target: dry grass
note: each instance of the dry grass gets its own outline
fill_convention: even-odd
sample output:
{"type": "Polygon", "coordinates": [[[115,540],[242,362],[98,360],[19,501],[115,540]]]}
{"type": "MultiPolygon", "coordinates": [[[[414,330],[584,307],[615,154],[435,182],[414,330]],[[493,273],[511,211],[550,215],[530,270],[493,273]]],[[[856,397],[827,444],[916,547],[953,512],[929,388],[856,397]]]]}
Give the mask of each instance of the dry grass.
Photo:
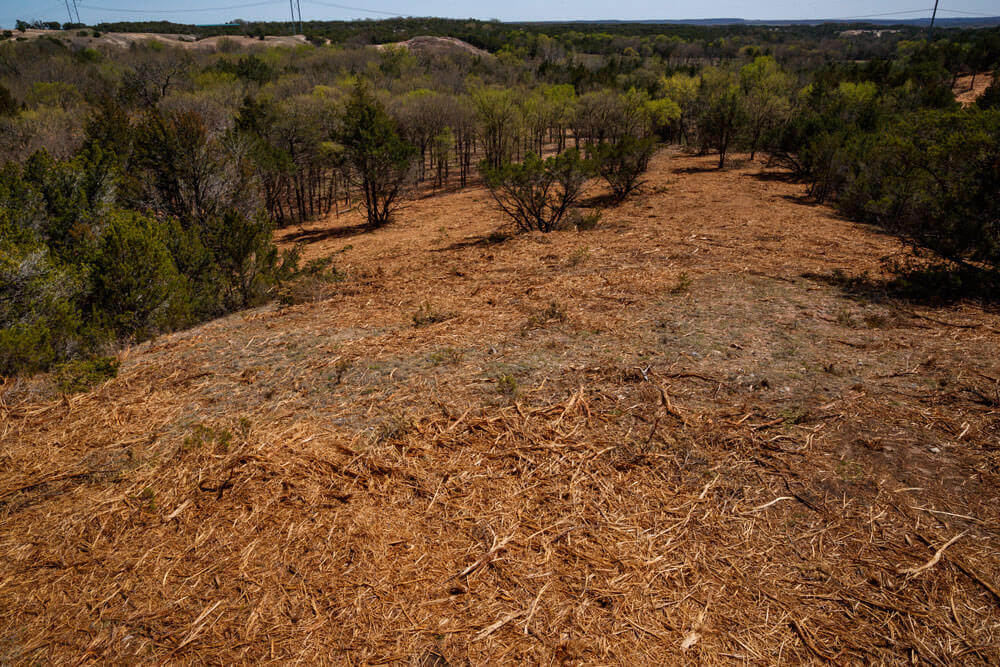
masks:
{"type": "Polygon", "coordinates": [[[309,228],[309,257],[333,254],[345,277],[323,301],[239,314],[126,351],[118,377],[83,395],[47,397],[45,378],[6,386],[0,413],[0,662],[273,661],[439,664],[482,663],[870,662],[997,663],[1000,653],[997,316],[970,304],[944,309],[848,296],[806,275],[879,270],[878,257],[901,250],[893,241],[801,202],[802,187],[764,174],[754,165],[717,172],[712,159],[663,155],[655,159],[645,194],[605,213],[597,230],[488,239],[502,222],[478,188],[416,200],[394,226],[366,235],[352,230],[353,219],[332,220],[309,228]],[[426,305],[451,317],[414,326],[413,315],[426,305]]]}

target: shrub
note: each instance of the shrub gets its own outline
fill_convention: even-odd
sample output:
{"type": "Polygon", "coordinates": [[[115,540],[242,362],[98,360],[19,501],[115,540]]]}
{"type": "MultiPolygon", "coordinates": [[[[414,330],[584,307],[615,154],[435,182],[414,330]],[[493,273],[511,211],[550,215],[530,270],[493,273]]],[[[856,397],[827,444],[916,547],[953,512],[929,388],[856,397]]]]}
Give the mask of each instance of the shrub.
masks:
{"type": "Polygon", "coordinates": [[[132,337],[140,339],[152,335],[170,324],[170,299],[184,298],[176,293],[180,291],[177,270],[165,242],[163,225],[136,212],[114,212],[109,219],[92,264],[92,278],[93,284],[92,303],[99,317],[119,338],[132,337]]]}
{"type": "Polygon", "coordinates": [[[508,163],[498,168],[493,168],[485,161],[479,166],[485,181],[498,207],[508,215],[522,231],[533,231],[549,232],[556,228],[562,218],[579,198],[583,185],[593,170],[591,162],[582,159],[577,149],[569,149],[560,154],[543,160],[534,153],[529,153],[521,163],[508,163]]]}
{"type": "Polygon", "coordinates": [[[13,116],[17,114],[19,110],[19,106],[8,88],[0,84],[0,117],[7,116],[13,116]]]}
{"type": "Polygon", "coordinates": [[[86,344],[82,332],[82,318],[78,304],[83,282],[72,272],[58,265],[44,247],[32,244],[9,223],[5,211],[0,210],[0,376],[44,370],[52,364],[76,353],[86,344]]]}
{"type": "Polygon", "coordinates": [[[975,104],[982,109],[1000,109],[1000,68],[994,72],[991,83],[977,99],[975,104]]]}
{"type": "Polygon", "coordinates": [[[620,203],[641,185],[639,178],[647,169],[651,158],[655,150],[655,141],[651,138],[639,138],[627,135],[616,141],[599,144],[593,147],[592,151],[599,175],[607,182],[613,193],[614,201],[620,203]]]}
{"type": "Polygon", "coordinates": [[[56,385],[62,393],[75,393],[86,390],[100,383],[117,376],[120,363],[117,359],[110,357],[99,357],[89,360],[76,360],[61,364],[56,368],[54,377],[56,385]]]}
{"type": "Polygon", "coordinates": [[[282,285],[278,293],[279,301],[286,305],[291,305],[318,301],[329,297],[334,293],[336,284],[345,280],[346,276],[337,270],[333,263],[333,257],[311,259],[305,266],[295,271],[290,277],[287,283],[282,285]]]}
{"type": "Polygon", "coordinates": [[[1000,157],[1000,110],[981,110],[974,108],[958,111],[929,110],[904,116],[880,132],[860,136],[851,141],[845,150],[848,167],[843,191],[838,204],[841,211],[852,217],[878,224],[916,246],[930,250],[939,257],[952,262],[977,264],[995,271],[1000,268],[1000,157]]]}
{"type": "Polygon", "coordinates": [[[259,303],[273,284],[277,281],[284,266],[279,261],[278,252],[271,239],[273,225],[267,217],[261,214],[249,218],[236,210],[229,210],[221,215],[213,216],[205,221],[202,236],[205,244],[211,253],[221,276],[224,307],[228,310],[245,307],[259,303]]]}

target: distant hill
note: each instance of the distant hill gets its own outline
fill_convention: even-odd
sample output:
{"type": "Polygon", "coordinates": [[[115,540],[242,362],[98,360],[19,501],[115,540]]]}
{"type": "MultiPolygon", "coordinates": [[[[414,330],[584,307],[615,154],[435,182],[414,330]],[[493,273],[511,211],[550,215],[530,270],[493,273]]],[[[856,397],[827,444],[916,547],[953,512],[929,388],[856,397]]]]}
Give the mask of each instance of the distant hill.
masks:
{"type": "MultiPolygon", "coordinates": [[[[659,24],[705,26],[746,25],[780,26],[795,25],[819,25],[833,23],[878,25],[879,26],[904,26],[919,27],[930,26],[930,17],[912,19],[866,19],[862,21],[858,18],[836,19],[805,19],[797,20],[787,19],[760,20],[737,18],[672,19],[618,20],[544,21],[529,23],[556,23],[565,24],[569,23],[592,24],[659,24]]],[[[934,25],[942,27],[983,27],[1000,25],[1000,16],[986,17],[937,18],[934,25]]]]}

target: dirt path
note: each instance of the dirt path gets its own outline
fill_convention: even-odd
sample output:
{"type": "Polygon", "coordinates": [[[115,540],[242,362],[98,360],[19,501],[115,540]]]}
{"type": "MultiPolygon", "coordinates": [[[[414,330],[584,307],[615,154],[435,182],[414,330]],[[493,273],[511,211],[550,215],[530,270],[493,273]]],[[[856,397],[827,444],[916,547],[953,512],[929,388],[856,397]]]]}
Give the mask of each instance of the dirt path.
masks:
{"type": "Polygon", "coordinates": [[[1000,621],[997,478],[998,317],[969,305],[944,309],[845,295],[824,276],[879,272],[879,258],[902,250],[894,240],[803,201],[803,188],[753,165],[719,172],[706,159],[659,154],[643,196],[605,213],[598,229],[496,239],[502,220],[476,188],[415,200],[392,227],[365,234],[351,215],[306,228],[306,257],[331,256],[346,277],[321,301],[239,314],[129,350],[119,377],[85,396],[21,402],[8,390],[0,431],[0,658],[4,661],[91,659],[104,661],[219,660],[442,664],[524,662],[612,663],[869,661],[997,662],[1000,621]]]}

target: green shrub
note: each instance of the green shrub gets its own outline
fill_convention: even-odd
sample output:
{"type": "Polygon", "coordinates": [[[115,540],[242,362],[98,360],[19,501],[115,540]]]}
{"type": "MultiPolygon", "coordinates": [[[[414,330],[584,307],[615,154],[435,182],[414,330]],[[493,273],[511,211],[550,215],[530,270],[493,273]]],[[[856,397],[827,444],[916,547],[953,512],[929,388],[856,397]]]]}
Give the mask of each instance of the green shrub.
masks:
{"type": "Polygon", "coordinates": [[[110,357],[99,357],[92,359],[66,362],[57,366],[54,373],[55,383],[59,390],[68,394],[84,391],[107,380],[117,376],[120,363],[117,359],[110,357]]]}
{"type": "Polygon", "coordinates": [[[845,161],[848,167],[838,206],[843,213],[855,218],[878,224],[916,246],[930,250],[942,259],[959,263],[971,263],[995,270],[1000,268],[1000,110],[983,110],[973,107],[962,111],[929,110],[904,116],[880,132],[855,137],[847,146],[845,161]]]}
{"type": "Polygon", "coordinates": [[[184,299],[177,270],[166,244],[163,225],[137,212],[114,212],[108,219],[92,264],[93,291],[91,299],[98,320],[104,322],[118,338],[130,337],[143,339],[171,325],[171,299],[184,299]]]}
{"type": "Polygon", "coordinates": [[[655,141],[651,138],[640,138],[630,135],[626,135],[616,141],[599,144],[591,149],[599,174],[610,186],[615,201],[620,203],[641,185],[639,178],[647,169],[651,158],[655,150],[655,141]]]}
{"type": "Polygon", "coordinates": [[[977,99],[975,104],[982,109],[1000,109],[1000,67],[994,73],[991,83],[977,99]]]}
{"type": "Polygon", "coordinates": [[[88,344],[82,330],[82,317],[78,305],[83,282],[78,275],[56,263],[45,247],[31,242],[27,234],[10,223],[9,211],[0,208],[0,376],[44,370],[54,363],[77,353],[88,344]]]}
{"type": "Polygon", "coordinates": [[[522,231],[536,231],[547,232],[556,229],[561,219],[579,198],[584,184],[593,171],[592,163],[582,158],[577,150],[569,149],[558,155],[544,159],[530,152],[521,163],[507,163],[498,168],[491,167],[485,160],[480,165],[480,170],[493,197],[500,209],[508,215],[522,231]]]}
{"type": "Polygon", "coordinates": [[[19,110],[19,106],[8,88],[0,84],[0,117],[9,116],[13,116],[17,114],[19,110]]]}
{"type": "Polygon", "coordinates": [[[211,254],[220,273],[224,308],[228,310],[259,304],[278,279],[281,266],[277,249],[272,242],[271,233],[274,226],[267,217],[261,214],[251,217],[230,209],[221,215],[211,217],[203,223],[202,239],[211,254]]]}

